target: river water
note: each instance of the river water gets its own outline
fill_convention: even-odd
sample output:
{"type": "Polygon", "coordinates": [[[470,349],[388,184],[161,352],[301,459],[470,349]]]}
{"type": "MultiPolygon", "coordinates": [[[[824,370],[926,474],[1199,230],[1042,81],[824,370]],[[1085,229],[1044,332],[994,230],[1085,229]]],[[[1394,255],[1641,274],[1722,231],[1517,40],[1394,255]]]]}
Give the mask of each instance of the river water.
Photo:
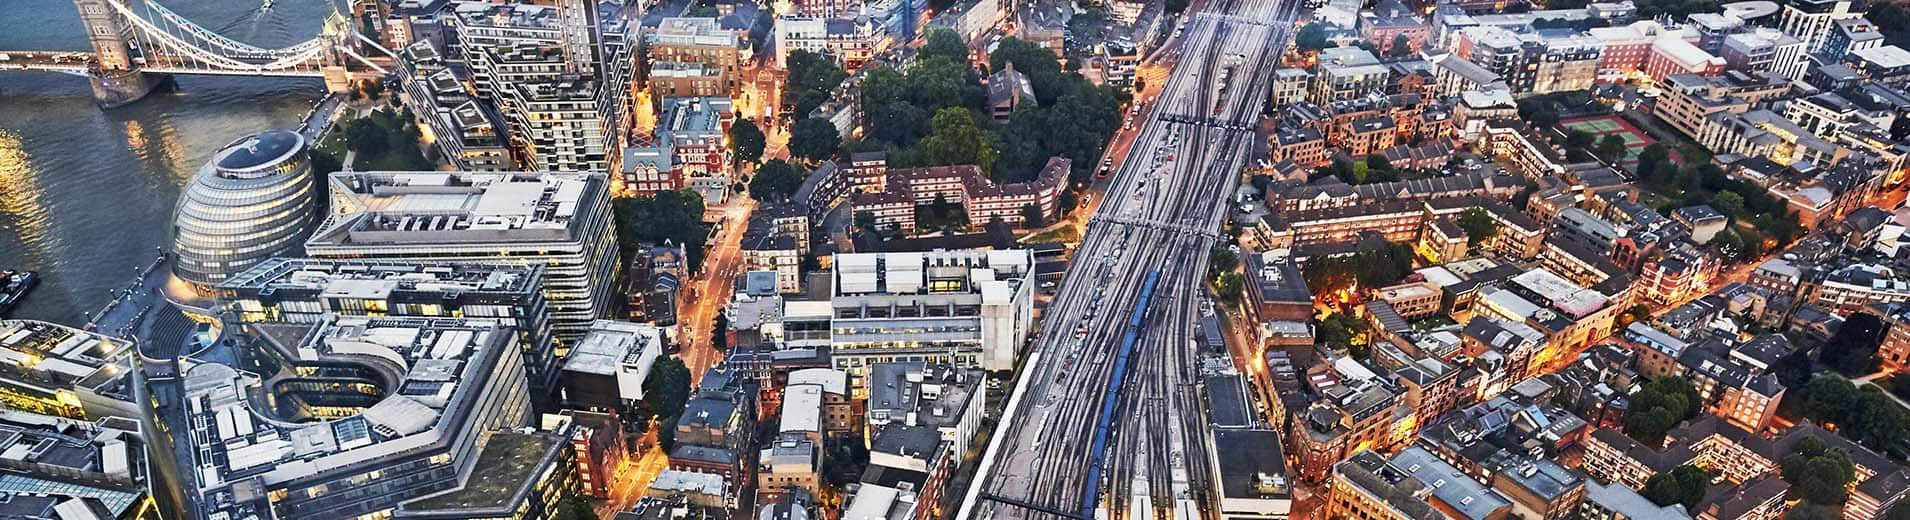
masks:
{"type": "MultiPolygon", "coordinates": [[[[323,85],[316,80],[192,76],[177,78],[177,91],[159,93],[127,107],[104,111],[94,106],[85,79],[64,74],[0,71],[0,269],[39,270],[43,282],[10,316],[79,325],[112,298],[112,292],[123,287],[168,244],[171,213],[182,185],[222,145],[251,133],[274,128],[291,129],[323,94],[323,85]]],[[[311,38],[332,10],[325,0],[274,0],[272,8],[261,10],[259,0],[161,0],[161,4],[205,27],[253,45],[276,48],[311,38]]],[[[83,50],[88,47],[72,0],[0,0],[0,50],[83,50]]]]}

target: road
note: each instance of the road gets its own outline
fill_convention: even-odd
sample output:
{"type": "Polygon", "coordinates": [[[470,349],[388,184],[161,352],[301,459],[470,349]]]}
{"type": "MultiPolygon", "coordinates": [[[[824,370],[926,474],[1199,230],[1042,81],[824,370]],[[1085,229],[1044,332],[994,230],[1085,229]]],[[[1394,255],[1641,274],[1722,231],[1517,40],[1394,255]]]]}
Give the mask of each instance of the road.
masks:
{"type": "Polygon", "coordinates": [[[958,518],[1040,518],[1054,515],[1008,503],[1012,501],[1074,516],[1105,506],[1111,518],[1127,518],[1130,505],[1143,517],[1172,516],[1175,506],[1187,501],[1211,518],[1218,509],[1209,492],[1205,427],[1194,374],[1195,326],[1209,247],[1216,243],[1228,200],[1256,143],[1252,125],[1261,109],[1299,4],[1277,0],[1216,0],[1190,16],[1178,51],[1162,54],[1179,58],[1090,221],[1059,294],[1044,314],[1042,327],[979,472],[981,476],[958,518]],[[1104,459],[1097,464],[1095,440],[1106,395],[1115,392],[1104,459]],[[1125,378],[1111,382],[1125,334],[1138,335],[1125,378]],[[1140,302],[1140,288],[1152,272],[1160,275],[1151,300],[1140,302]],[[1128,323],[1138,305],[1144,303],[1141,328],[1130,332],[1128,323]]]}
{"type": "Polygon", "coordinates": [[[742,233],[747,229],[747,222],[756,205],[755,201],[742,194],[736,194],[727,205],[706,208],[706,217],[716,216],[722,227],[708,253],[703,260],[701,271],[690,279],[687,292],[679,293],[677,323],[682,350],[678,354],[690,371],[694,385],[707,370],[723,360],[723,355],[710,340],[711,329],[717,312],[721,311],[728,302],[733,289],[733,276],[741,272],[740,242],[742,233]]]}
{"type": "Polygon", "coordinates": [[[610,518],[621,512],[627,511],[643,498],[657,476],[668,467],[668,457],[659,450],[647,450],[640,459],[624,461],[615,472],[611,496],[597,507],[597,512],[600,518],[610,518]]]}

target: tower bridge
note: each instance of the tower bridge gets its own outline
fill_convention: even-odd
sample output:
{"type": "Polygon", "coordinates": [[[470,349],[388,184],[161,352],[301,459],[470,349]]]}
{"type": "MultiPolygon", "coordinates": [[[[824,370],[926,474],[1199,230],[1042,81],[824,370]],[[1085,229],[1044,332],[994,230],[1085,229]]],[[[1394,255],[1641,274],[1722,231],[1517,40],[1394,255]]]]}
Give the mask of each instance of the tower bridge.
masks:
{"type": "Polygon", "coordinates": [[[333,10],[317,37],[282,48],[264,48],[229,38],[177,14],[154,0],[74,0],[92,50],[86,51],[0,50],[0,70],[49,71],[88,76],[96,100],[107,109],[138,101],[175,74],[277,77],[302,77],[322,79],[330,92],[347,91],[355,81],[382,79],[395,61],[392,53],[358,31],[352,19],[333,10]]]}

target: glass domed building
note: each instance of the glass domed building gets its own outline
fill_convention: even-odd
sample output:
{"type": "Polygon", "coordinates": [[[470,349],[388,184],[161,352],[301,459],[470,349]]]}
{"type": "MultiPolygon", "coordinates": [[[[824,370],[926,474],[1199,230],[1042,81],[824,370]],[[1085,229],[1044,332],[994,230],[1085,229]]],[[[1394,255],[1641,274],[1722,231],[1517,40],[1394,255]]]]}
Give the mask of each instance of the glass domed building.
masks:
{"type": "Polygon", "coordinates": [[[216,153],[208,163],[200,168],[183,191],[176,209],[173,230],[173,274],[201,291],[268,258],[298,254],[307,235],[311,232],[320,202],[304,136],[289,131],[270,131],[236,140],[216,153]]]}

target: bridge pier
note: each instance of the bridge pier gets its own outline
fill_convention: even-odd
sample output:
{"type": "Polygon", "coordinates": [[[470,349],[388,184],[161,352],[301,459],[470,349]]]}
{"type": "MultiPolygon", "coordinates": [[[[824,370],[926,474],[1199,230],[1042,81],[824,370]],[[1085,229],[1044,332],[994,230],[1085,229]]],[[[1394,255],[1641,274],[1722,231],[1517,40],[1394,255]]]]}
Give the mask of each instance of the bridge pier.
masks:
{"type": "Polygon", "coordinates": [[[169,75],[122,69],[116,70],[95,69],[87,73],[96,102],[103,108],[111,109],[127,105],[140,100],[170,81],[169,75]]]}

